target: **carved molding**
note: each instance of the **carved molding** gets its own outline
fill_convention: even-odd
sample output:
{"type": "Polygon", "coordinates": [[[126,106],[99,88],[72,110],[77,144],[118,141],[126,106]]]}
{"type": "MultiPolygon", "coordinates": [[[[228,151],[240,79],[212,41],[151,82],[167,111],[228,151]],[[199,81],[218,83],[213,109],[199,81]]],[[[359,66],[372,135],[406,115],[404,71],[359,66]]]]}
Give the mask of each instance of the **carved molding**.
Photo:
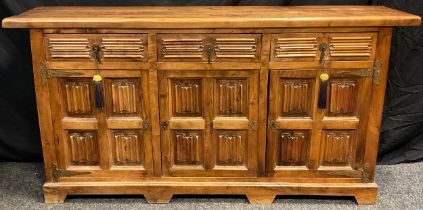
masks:
{"type": "Polygon", "coordinates": [[[322,139],[322,165],[341,165],[341,166],[350,164],[351,148],[352,144],[354,140],[354,131],[325,131],[324,135],[322,139]]]}
{"type": "Polygon", "coordinates": [[[253,59],[257,57],[257,42],[255,38],[216,38],[215,41],[215,54],[216,58],[248,58],[253,59]]]}
{"type": "Polygon", "coordinates": [[[291,115],[304,116],[308,116],[309,111],[311,102],[312,101],[311,96],[311,83],[310,81],[298,79],[299,80],[281,80],[281,88],[280,92],[281,96],[280,109],[281,115],[291,115]]]}
{"type": "Polygon", "coordinates": [[[329,38],[329,51],[331,57],[372,57],[373,40],[372,36],[359,36],[355,37],[351,36],[334,36],[329,38]]]}
{"type": "Polygon", "coordinates": [[[141,38],[102,38],[102,49],[103,57],[106,59],[120,58],[143,59],[144,57],[144,40],[141,38]]]}
{"type": "Polygon", "coordinates": [[[247,84],[246,80],[217,80],[217,101],[218,109],[217,114],[225,116],[226,115],[232,115],[243,116],[247,114],[248,105],[247,103],[248,99],[247,90],[247,84]]]}
{"type": "Polygon", "coordinates": [[[355,81],[349,80],[330,80],[330,90],[329,113],[335,115],[341,114],[342,115],[349,115],[354,114],[356,107],[357,92],[358,86],[355,81]]]}
{"type": "Polygon", "coordinates": [[[90,114],[92,110],[91,105],[90,89],[91,89],[90,83],[87,81],[65,81],[64,86],[66,98],[66,102],[67,112],[70,114],[75,115],[90,114]]]}
{"type": "Polygon", "coordinates": [[[134,164],[138,165],[143,163],[143,155],[142,151],[143,147],[142,136],[138,132],[130,131],[115,131],[113,136],[114,138],[114,150],[115,164],[118,165],[134,165],[134,164]]]}
{"type": "Polygon", "coordinates": [[[48,41],[48,46],[49,54],[50,58],[57,59],[89,59],[91,54],[88,38],[50,38],[46,41],[48,41]]]}
{"type": "Polygon", "coordinates": [[[202,93],[201,80],[174,80],[172,83],[172,98],[174,115],[179,116],[201,116],[202,110],[202,93]]]}
{"type": "Polygon", "coordinates": [[[216,141],[215,145],[216,151],[216,165],[243,165],[245,157],[246,149],[245,145],[247,141],[246,142],[246,137],[245,133],[226,131],[224,132],[218,132],[216,135],[216,141]]]}
{"type": "Polygon", "coordinates": [[[139,88],[136,82],[130,81],[112,81],[111,86],[112,109],[112,113],[115,114],[136,114],[138,111],[139,96],[138,91],[139,93],[138,88],[139,88]]]}
{"type": "Polygon", "coordinates": [[[277,160],[277,165],[286,166],[305,165],[307,160],[308,154],[309,139],[307,131],[303,131],[295,130],[296,131],[281,130],[278,137],[277,160]]]}
{"type": "Polygon", "coordinates": [[[202,59],[203,57],[204,48],[203,39],[199,38],[167,38],[161,40],[161,50],[160,54],[162,59],[202,59]]]}
{"type": "Polygon", "coordinates": [[[198,165],[202,163],[203,149],[202,141],[202,137],[201,133],[197,132],[192,132],[178,131],[174,133],[174,165],[198,165]]]}
{"type": "Polygon", "coordinates": [[[79,132],[70,131],[68,133],[70,149],[70,158],[71,164],[76,165],[99,165],[99,151],[97,135],[96,133],[83,131],[79,132]]]}
{"type": "Polygon", "coordinates": [[[277,38],[275,48],[275,57],[278,58],[290,59],[295,58],[315,58],[317,55],[317,46],[318,42],[317,40],[317,36],[315,37],[291,37],[277,38]]]}

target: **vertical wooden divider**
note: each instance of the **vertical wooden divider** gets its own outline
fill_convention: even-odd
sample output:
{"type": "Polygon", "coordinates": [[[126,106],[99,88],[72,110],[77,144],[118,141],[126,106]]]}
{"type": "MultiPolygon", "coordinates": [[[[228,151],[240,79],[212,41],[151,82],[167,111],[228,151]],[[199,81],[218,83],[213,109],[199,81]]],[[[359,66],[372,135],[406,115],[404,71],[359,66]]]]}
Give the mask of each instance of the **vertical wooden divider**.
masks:
{"type": "Polygon", "coordinates": [[[158,83],[157,61],[156,40],[156,33],[151,31],[148,35],[148,48],[149,80],[149,91],[151,111],[151,137],[153,152],[153,176],[161,176],[161,148],[160,129],[159,120],[158,83]]]}
{"type": "Polygon", "coordinates": [[[267,114],[268,104],[267,99],[268,95],[268,91],[269,63],[270,47],[271,39],[271,33],[263,33],[262,36],[261,64],[260,73],[259,96],[259,118],[258,127],[257,150],[257,176],[261,177],[265,176],[265,162],[266,158],[267,128],[267,114]]]}

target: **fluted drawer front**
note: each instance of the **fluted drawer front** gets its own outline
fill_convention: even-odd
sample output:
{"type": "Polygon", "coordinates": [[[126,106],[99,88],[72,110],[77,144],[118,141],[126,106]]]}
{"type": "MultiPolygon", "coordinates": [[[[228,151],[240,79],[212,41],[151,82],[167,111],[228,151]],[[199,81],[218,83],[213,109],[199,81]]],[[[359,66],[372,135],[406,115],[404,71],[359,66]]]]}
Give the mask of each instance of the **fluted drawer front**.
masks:
{"type": "Polygon", "coordinates": [[[48,60],[55,61],[75,61],[80,62],[82,61],[93,62],[93,54],[90,47],[94,45],[99,45],[101,49],[100,52],[100,60],[106,62],[112,62],[116,61],[121,62],[142,62],[146,61],[147,37],[145,34],[49,34],[45,36],[46,56],[48,60]]]}
{"type": "Polygon", "coordinates": [[[315,33],[310,32],[306,33],[292,33],[272,34],[272,45],[270,61],[273,62],[307,62],[317,64],[311,67],[317,67],[331,62],[342,61],[373,61],[374,59],[376,46],[376,33],[371,32],[367,33],[315,33]],[[323,51],[321,46],[325,47],[323,51]]]}
{"type": "Polygon", "coordinates": [[[260,53],[261,43],[261,35],[257,34],[158,34],[158,49],[159,61],[182,62],[206,62],[210,61],[211,62],[258,62],[260,53]]]}

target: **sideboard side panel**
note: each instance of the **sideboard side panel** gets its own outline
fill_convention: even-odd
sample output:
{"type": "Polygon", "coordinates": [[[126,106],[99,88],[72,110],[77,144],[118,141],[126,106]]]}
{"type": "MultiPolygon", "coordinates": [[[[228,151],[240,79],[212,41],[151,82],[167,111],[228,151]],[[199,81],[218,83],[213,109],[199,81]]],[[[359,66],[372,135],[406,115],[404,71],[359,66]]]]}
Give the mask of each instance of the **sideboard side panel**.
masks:
{"type": "Polygon", "coordinates": [[[378,146],[383,107],[386,87],[391,43],[392,29],[390,26],[381,28],[377,38],[378,42],[377,44],[376,61],[381,62],[380,75],[380,84],[378,85],[373,84],[371,102],[369,112],[370,113],[369,117],[367,133],[366,138],[365,153],[364,158],[364,165],[368,165],[369,169],[368,180],[369,182],[373,182],[375,177],[375,167],[376,163],[378,146]]]}
{"type": "Polygon", "coordinates": [[[55,147],[55,142],[53,134],[53,128],[51,112],[50,104],[50,100],[49,89],[48,84],[42,85],[40,76],[39,71],[40,65],[45,59],[43,40],[43,29],[30,29],[30,35],[33,67],[34,83],[36,94],[36,100],[38,112],[38,116],[42,146],[46,176],[46,181],[51,183],[52,179],[52,165],[57,163],[55,147]]]}

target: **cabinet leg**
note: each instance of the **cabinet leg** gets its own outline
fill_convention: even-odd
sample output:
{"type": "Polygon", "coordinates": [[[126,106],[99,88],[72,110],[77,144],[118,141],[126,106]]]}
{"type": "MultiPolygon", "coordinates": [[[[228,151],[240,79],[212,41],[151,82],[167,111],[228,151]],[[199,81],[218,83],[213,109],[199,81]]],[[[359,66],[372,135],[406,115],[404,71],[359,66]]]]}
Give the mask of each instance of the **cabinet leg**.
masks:
{"type": "Polygon", "coordinates": [[[369,205],[376,204],[377,198],[377,192],[369,192],[365,193],[359,193],[355,195],[355,197],[357,204],[362,205],[369,205]]]}
{"type": "Polygon", "coordinates": [[[269,205],[273,203],[273,201],[276,195],[274,194],[246,194],[247,197],[250,203],[253,204],[269,205]]]}
{"type": "Polygon", "coordinates": [[[55,204],[64,203],[65,199],[67,195],[65,192],[52,189],[45,189],[44,192],[44,199],[45,203],[50,204],[55,204]]]}
{"type": "Polygon", "coordinates": [[[152,203],[163,204],[169,203],[173,195],[174,194],[169,193],[165,193],[162,192],[158,193],[150,193],[144,194],[144,196],[148,203],[152,203]]]}

